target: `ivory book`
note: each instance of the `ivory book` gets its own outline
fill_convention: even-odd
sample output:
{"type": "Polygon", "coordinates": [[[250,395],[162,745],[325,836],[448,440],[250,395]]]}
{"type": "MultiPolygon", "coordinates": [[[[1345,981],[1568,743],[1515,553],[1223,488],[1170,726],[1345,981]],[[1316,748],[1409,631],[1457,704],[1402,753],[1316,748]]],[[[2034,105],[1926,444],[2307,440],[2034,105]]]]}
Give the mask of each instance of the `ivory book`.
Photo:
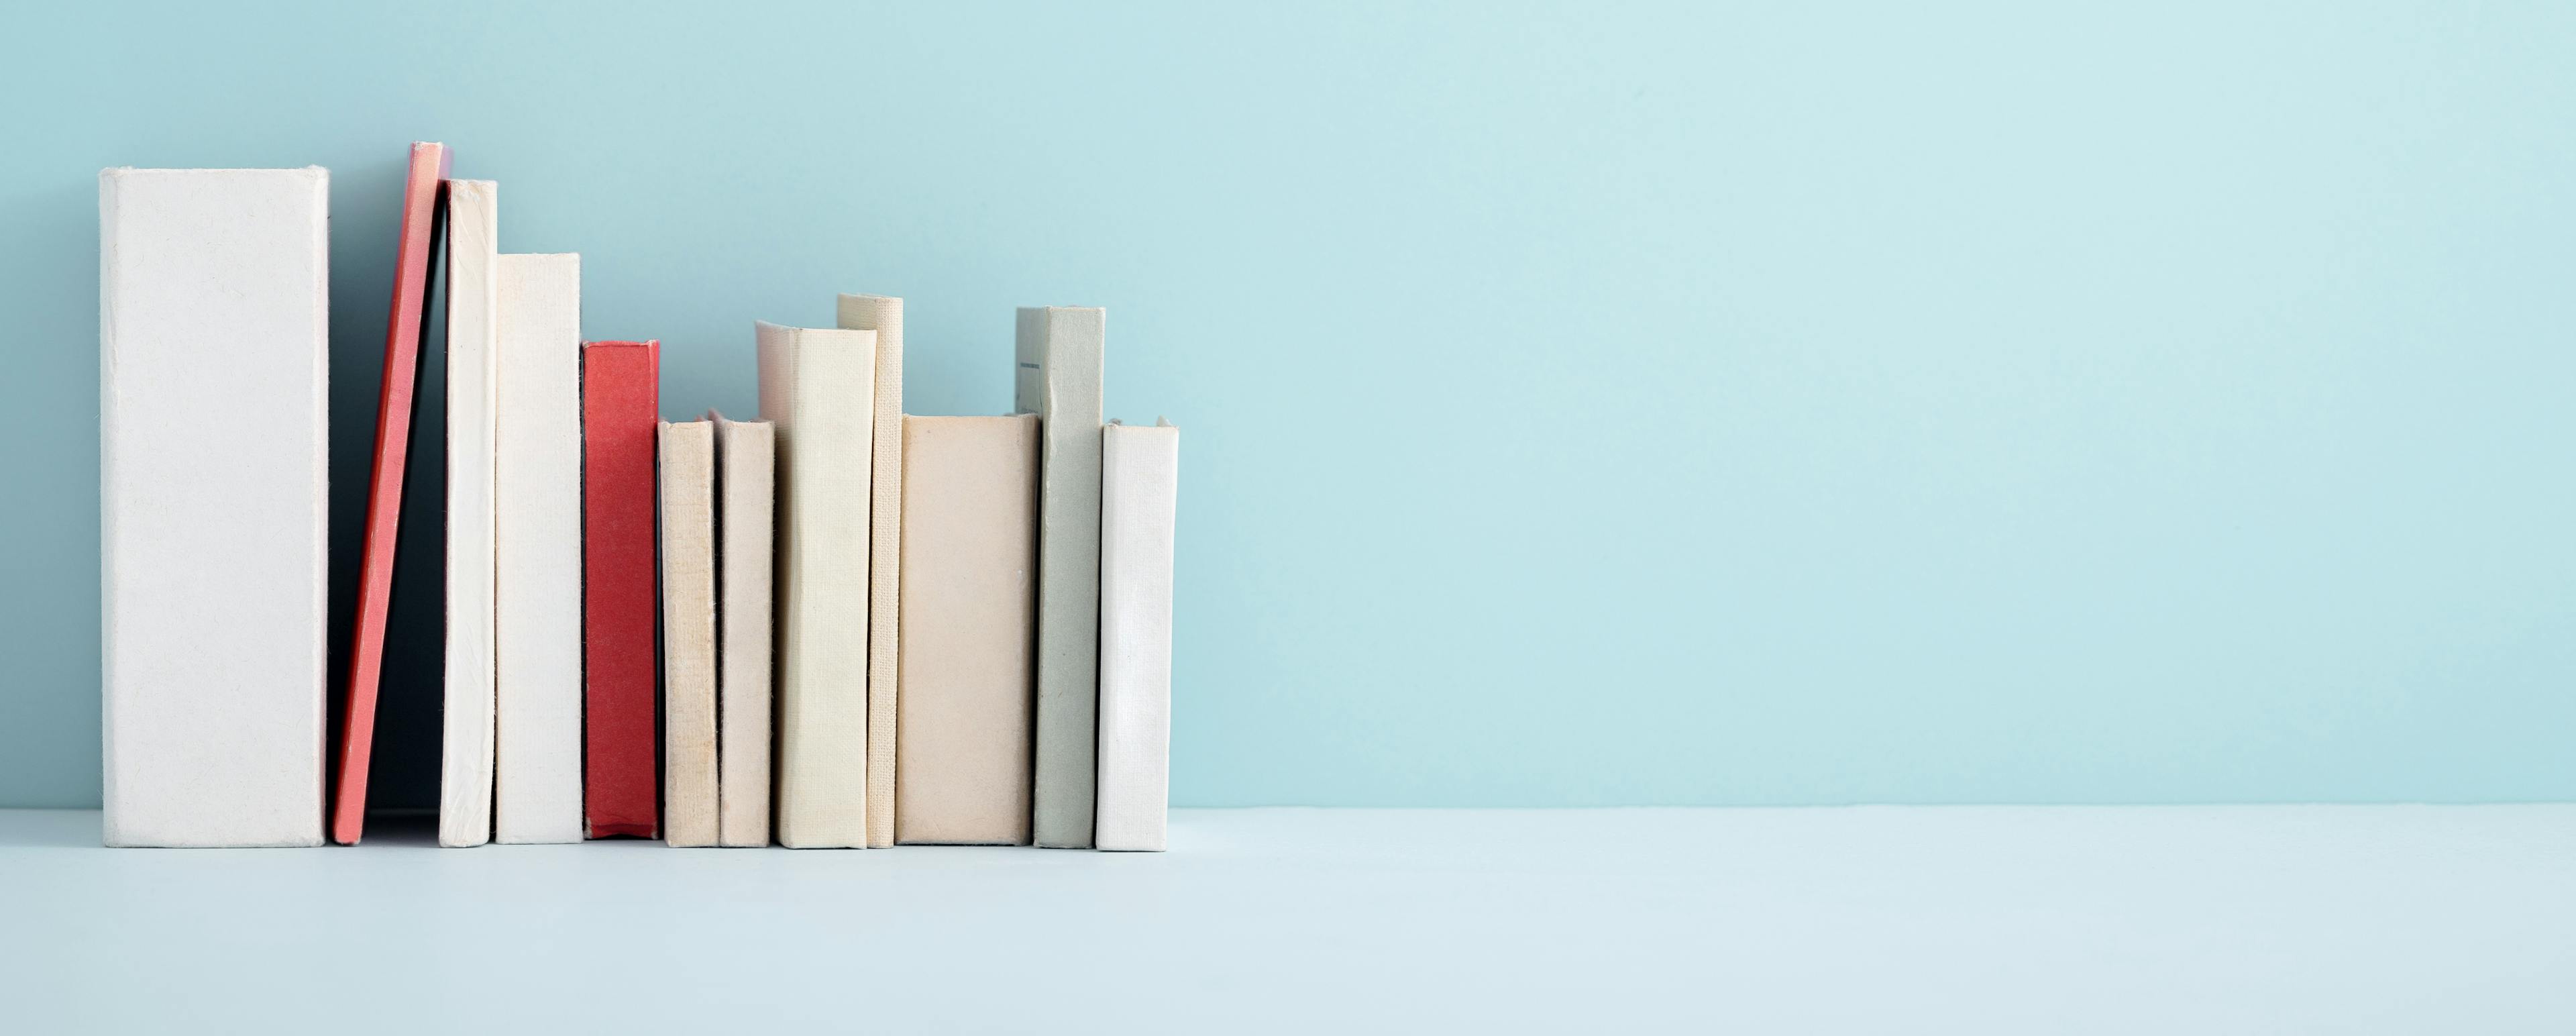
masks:
{"type": "Polygon", "coordinates": [[[867,846],[868,760],[867,658],[870,484],[876,331],[796,328],[756,323],[760,412],[774,427],[777,444],[776,716],[776,833],[780,844],[793,848],[867,846]]]}
{"type": "Polygon", "coordinates": [[[905,417],[902,436],[907,484],[903,499],[902,662],[896,798],[897,841],[906,844],[1028,844],[1031,838],[1032,650],[1036,612],[1036,555],[1039,418],[1024,414],[1007,417],[905,417]]]}
{"type": "Polygon", "coordinates": [[[877,338],[874,371],[870,489],[870,562],[868,652],[868,842],[871,848],[894,845],[898,807],[897,787],[899,596],[901,561],[901,500],[903,480],[902,345],[902,299],[878,296],[843,294],[837,298],[837,323],[840,328],[875,331],[877,338]]]}
{"type": "Polygon", "coordinates": [[[362,834],[382,659],[402,509],[404,481],[422,357],[423,319],[438,247],[440,200],[452,153],[439,143],[411,144],[394,282],[388,317],[351,652],[348,663],[348,690],[340,734],[339,770],[331,823],[334,841],[354,845],[362,834]]]}
{"type": "Polygon", "coordinates": [[[506,843],[562,843],[582,841],[582,484],[580,260],[576,254],[498,255],[498,368],[495,456],[495,738],[493,812],[494,839],[506,843]]]}
{"type": "Polygon", "coordinates": [[[658,432],[658,342],[590,342],[582,348],[583,481],[584,823],[587,837],[659,837],[656,701],[657,652],[656,479],[655,461],[658,432]]]}
{"type": "Polygon", "coordinates": [[[1159,419],[1154,428],[1111,424],[1104,429],[1099,716],[1099,778],[1096,844],[1102,850],[1164,851],[1166,845],[1174,537],[1176,510],[1178,429],[1159,419]]]}
{"type": "Polygon", "coordinates": [[[733,422],[709,412],[715,431],[717,491],[718,635],[718,799],[720,845],[762,848],[770,843],[772,703],[772,617],[775,442],[772,425],[766,422],[733,422]]]}
{"type": "Polygon", "coordinates": [[[1034,842],[1043,847],[1088,848],[1093,844],[1095,795],[1098,616],[1105,311],[1097,308],[1047,307],[1018,309],[1016,333],[1016,410],[1041,417],[1034,817],[1034,842]]]}
{"type": "Polygon", "coordinates": [[[493,181],[451,180],[446,383],[447,427],[445,661],[439,840],[443,847],[484,845],[491,838],[494,739],[494,484],[497,336],[497,186],[493,181]]]}
{"type": "Polygon", "coordinates": [[[661,423],[659,430],[663,725],[663,832],[668,844],[679,847],[714,846],[718,837],[718,807],[714,428],[708,421],[661,423]]]}
{"type": "Polygon", "coordinates": [[[312,846],[323,842],[327,576],[328,172],[312,167],[288,170],[106,169],[100,175],[100,420],[104,844],[112,846],[312,846]]]}

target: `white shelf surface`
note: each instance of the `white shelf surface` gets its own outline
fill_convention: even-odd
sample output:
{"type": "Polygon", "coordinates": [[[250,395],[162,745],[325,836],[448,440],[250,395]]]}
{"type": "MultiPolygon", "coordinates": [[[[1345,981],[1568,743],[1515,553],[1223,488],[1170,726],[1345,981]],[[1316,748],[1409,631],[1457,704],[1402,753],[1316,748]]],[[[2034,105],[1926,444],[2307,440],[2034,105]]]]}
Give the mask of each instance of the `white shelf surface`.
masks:
{"type": "Polygon", "coordinates": [[[1877,807],[1784,810],[1175,810],[1167,855],[922,847],[870,851],[674,850],[646,841],[440,850],[424,823],[379,832],[355,849],[103,850],[96,811],[0,810],[0,980],[9,1031],[606,1031],[1345,1032],[2576,1033],[2576,805],[2450,807],[1877,807]]]}

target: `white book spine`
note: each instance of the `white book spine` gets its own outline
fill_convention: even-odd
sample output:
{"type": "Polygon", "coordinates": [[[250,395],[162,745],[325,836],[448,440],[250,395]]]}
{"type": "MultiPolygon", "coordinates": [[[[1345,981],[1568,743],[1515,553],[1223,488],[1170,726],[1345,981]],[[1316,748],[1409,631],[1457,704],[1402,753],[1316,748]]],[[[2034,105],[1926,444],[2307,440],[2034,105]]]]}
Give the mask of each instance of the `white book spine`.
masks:
{"type": "Polygon", "coordinates": [[[1016,316],[1017,410],[1039,415],[1042,421],[1034,823],[1035,843],[1043,847],[1088,848],[1093,844],[1095,798],[1098,614],[1105,310],[1096,308],[1021,308],[1016,316]]]}
{"type": "Polygon", "coordinates": [[[794,328],[756,324],[761,412],[777,436],[776,723],[777,727],[776,832],[779,842],[794,849],[867,846],[867,666],[869,514],[875,332],[862,330],[794,328]]]}
{"type": "Polygon", "coordinates": [[[580,393],[580,262],[575,253],[497,256],[498,376],[494,473],[495,619],[494,839],[506,843],[569,843],[583,840],[582,439],[580,393]]]}
{"type": "Polygon", "coordinates": [[[900,298],[842,293],[837,300],[837,326],[876,332],[870,490],[870,569],[868,651],[868,842],[871,847],[891,847],[895,840],[899,674],[898,640],[901,555],[903,306],[900,298]]]}
{"type": "Polygon", "coordinates": [[[104,843],[113,846],[312,846],[323,839],[328,417],[328,173],[321,168],[290,170],[104,170],[100,179],[100,396],[104,843]]]}
{"type": "Polygon", "coordinates": [[[724,846],[761,847],[770,843],[773,625],[772,620],[775,444],[773,426],[765,422],[731,422],[712,416],[717,432],[719,611],[719,842],[724,846]]]}
{"type": "Polygon", "coordinates": [[[497,185],[490,181],[449,181],[447,352],[445,372],[447,436],[444,703],[439,833],[443,847],[482,846],[491,838],[494,734],[494,453],[497,369],[497,185]]]}
{"type": "Polygon", "coordinates": [[[1159,852],[1166,848],[1172,611],[1177,480],[1178,429],[1160,421],[1155,427],[1108,426],[1104,431],[1101,588],[1101,632],[1097,849],[1159,852]]]}
{"type": "Polygon", "coordinates": [[[714,846],[718,837],[718,807],[714,434],[710,422],[661,423],[659,430],[660,552],[662,608],[663,762],[663,833],[667,844],[677,847],[714,846]]]}

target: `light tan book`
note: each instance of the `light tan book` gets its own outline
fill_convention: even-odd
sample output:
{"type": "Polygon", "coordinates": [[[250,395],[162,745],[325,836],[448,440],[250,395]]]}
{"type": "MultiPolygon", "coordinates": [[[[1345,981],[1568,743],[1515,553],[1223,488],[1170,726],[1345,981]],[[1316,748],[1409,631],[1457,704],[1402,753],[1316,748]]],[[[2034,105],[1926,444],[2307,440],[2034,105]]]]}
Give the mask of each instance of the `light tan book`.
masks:
{"type": "Polygon", "coordinates": [[[898,669],[901,499],[904,471],[902,440],[902,349],[903,315],[901,298],[844,294],[837,298],[837,326],[876,332],[870,487],[870,575],[867,643],[868,701],[868,796],[867,839],[871,848],[894,845],[897,810],[898,669]]]}
{"type": "Polygon", "coordinates": [[[875,332],[862,330],[804,329],[761,323],[756,325],[761,415],[774,425],[777,445],[775,611],[776,836],[791,849],[867,846],[867,680],[869,474],[873,425],[875,332]]]}
{"type": "Polygon", "coordinates": [[[714,531],[714,427],[709,421],[662,423],[659,428],[660,552],[662,608],[663,762],[663,835],[669,846],[710,847],[718,841],[718,815],[714,531]]]}
{"type": "Polygon", "coordinates": [[[711,411],[708,416],[716,428],[718,520],[718,783],[719,843],[726,846],[761,847],[770,843],[774,434],[769,422],[732,422],[711,411]]]}
{"type": "Polygon", "coordinates": [[[1031,839],[1031,779],[1038,418],[1018,414],[1010,417],[905,417],[902,436],[908,484],[903,498],[901,683],[896,782],[896,833],[899,843],[1028,844],[1031,839]]]}

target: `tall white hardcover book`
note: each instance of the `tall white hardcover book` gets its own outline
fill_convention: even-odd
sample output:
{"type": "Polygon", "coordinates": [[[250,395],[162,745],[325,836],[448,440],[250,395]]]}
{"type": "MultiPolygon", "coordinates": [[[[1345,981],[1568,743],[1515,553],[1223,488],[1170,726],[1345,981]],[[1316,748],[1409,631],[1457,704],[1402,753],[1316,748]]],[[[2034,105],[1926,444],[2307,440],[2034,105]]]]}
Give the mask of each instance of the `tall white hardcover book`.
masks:
{"type": "Polygon", "coordinates": [[[709,412],[716,431],[719,584],[718,721],[718,789],[719,845],[760,848],[770,843],[773,625],[772,621],[775,446],[773,426],[766,422],[733,422],[709,412]]]}
{"type": "Polygon", "coordinates": [[[498,255],[497,411],[494,468],[495,615],[494,840],[506,843],[568,843],[583,841],[582,440],[580,392],[580,264],[578,254],[498,255]]]}
{"type": "Polygon", "coordinates": [[[1166,848],[1172,607],[1177,480],[1178,429],[1159,419],[1154,428],[1112,424],[1104,429],[1102,531],[1097,848],[1104,850],[1162,851],[1166,848]]]}
{"type": "Polygon", "coordinates": [[[1018,309],[1016,335],[1016,410],[1041,417],[1041,462],[1034,824],[1035,843],[1043,847],[1088,848],[1093,844],[1095,799],[1098,615],[1105,311],[1098,308],[1048,307],[1018,309]]]}
{"type": "Polygon", "coordinates": [[[104,843],[111,846],[311,846],[323,843],[327,577],[328,171],[118,169],[100,173],[100,374],[104,843]]]}
{"type": "Polygon", "coordinates": [[[1031,840],[1032,648],[1035,623],[1038,417],[1025,414],[1006,417],[907,417],[902,425],[907,474],[903,544],[901,707],[898,750],[897,841],[907,844],[1026,844],[1031,840]]]}
{"type": "Polygon", "coordinates": [[[718,806],[714,427],[709,421],[660,424],[658,448],[662,635],[663,747],[663,835],[668,844],[677,847],[714,846],[718,837],[718,806]]]}
{"type": "Polygon", "coordinates": [[[902,343],[903,315],[901,298],[842,293],[837,300],[837,326],[876,332],[870,490],[870,567],[868,657],[869,796],[867,826],[870,847],[890,847],[895,841],[899,677],[899,605],[901,558],[901,499],[903,480],[902,343]]]}
{"type": "Polygon", "coordinates": [[[491,839],[495,702],[494,615],[494,477],[498,328],[497,185],[491,181],[449,181],[448,228],[449,266],[445,384],[447,433],[444,700],[439,836],[442,847],[482,846],[491,839]]]}
{"type": "Polygon", "coordinates": [[[776,698],[776,833],[780,844],[793,848],[867,846],[867,656],[870,492],[876,332],[863,330],[793,328],[765,323],[756,324],[761,415],[774,426],[777,448],[776,698]]]}

